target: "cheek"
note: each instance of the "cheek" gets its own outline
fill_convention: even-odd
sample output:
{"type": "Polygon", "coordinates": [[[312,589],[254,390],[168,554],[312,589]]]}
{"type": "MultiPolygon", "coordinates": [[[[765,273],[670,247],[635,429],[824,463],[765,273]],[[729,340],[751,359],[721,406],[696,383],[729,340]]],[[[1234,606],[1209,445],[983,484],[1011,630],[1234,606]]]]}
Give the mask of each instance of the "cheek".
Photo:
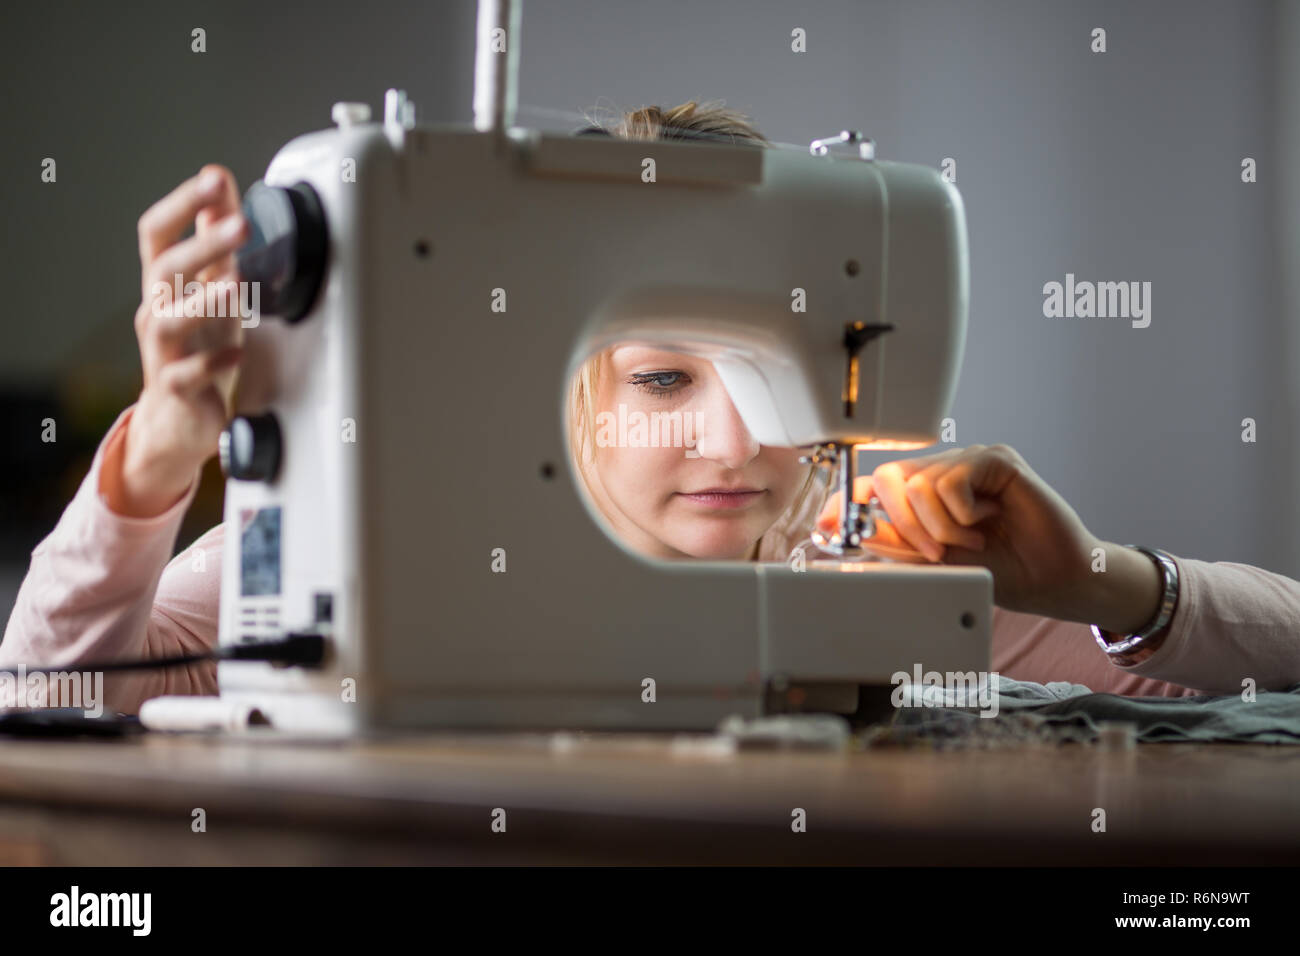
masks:
{"type": "Polygon", "coordinates": [[[612,498],[628,511],[644,511],[655,506],[677,489],[675,484],[677,461],[683,457],[683,449],[665,448],[635,448],[607,447],[599,450],[600,479],[612,498]]]}
{"type": "Polygon", "coordinates": [[[775,483],[779,484],[784,495],[787,499],[792,497],[802,482],[807,466],[800,463],[798,459],[803,453],[800,449],[771,449],[772,453],[770,463],[776,476],[775,483]]]}

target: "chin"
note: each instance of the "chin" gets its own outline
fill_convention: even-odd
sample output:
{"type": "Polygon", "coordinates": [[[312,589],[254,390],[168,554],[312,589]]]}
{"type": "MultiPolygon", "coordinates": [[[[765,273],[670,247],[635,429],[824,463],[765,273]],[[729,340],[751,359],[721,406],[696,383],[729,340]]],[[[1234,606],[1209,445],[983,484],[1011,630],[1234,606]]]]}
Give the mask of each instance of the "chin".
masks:
{"type": "Polygon", "coordinates": [[[733,534],[700,534],[692,536],[681,542],[676,548],[696,559],[715,560],[736,560],[747,555],[760,535],[738,535],[733,534]]]}

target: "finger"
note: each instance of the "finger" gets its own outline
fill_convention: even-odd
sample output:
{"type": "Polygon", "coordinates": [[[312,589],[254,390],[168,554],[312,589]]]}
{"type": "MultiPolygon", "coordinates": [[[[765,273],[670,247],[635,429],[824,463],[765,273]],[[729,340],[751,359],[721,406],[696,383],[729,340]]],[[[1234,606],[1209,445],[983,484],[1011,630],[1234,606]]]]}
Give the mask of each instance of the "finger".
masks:
{"type": "Polygon", "coordinates": [[[903,538],[891,522],[883,521],[877,521],[875,525],[875,532],[870,538],[863,541],[863,546],[869,548],[878,546],[887,551],[904,550],[915,553],[919,553],[916,548],[903,538]]]}
{"type": "Polygon", "coordinates": [[[152,325],[147,332],[163,351],[164,355],[183,355],[195,350],[192,342],[200,332],[212,343],[222,345],[233,344],[237,339],[239,324],[242,320],[240,295],[235,273],[228,273],[207,283],[181,300],[180,308],[174,310],[169,307],[160,315],[152,315],[152,325]],[[214,323],[219,323],[226,328],[214,329],[214,323]]]}
{"type": "Polygon", "coordinates": [[[247,223],[242,214],[237,212],[228,216],[211,229],[170,247],[158,256],[144,273],[147,296],[174,296],[175,284],[179,282],[182,289],[203,269],[215,266],[243,242],[247,234],[247,223]]]}
{"type": "Polygon", "coordinates": [[[829,531],[838,523],[841,510],[840,502],[842,498],[841,494],[836,491],[830,498],[820,514],[816,524],[817,528],[829,531]]]}
{"type": "MultiPolygon", "coordinates": [[[[223,187],[216,201],[199,211],[196,222],[196,234],[204,234],[210,230],[218,220],[242,209],[242,204],[234,176],[223,176],[223,187]]],[[[236,270],[236,262],[234,252],[229,252],[222,259],[198,273],[198,281],[208,281],[210,277],[236,270]]]]}
{"type": "Polygon", "coordinates": [[[921,523],[908,499],[904,470],[899,462],[890,462],[876,468],[872,475],[875,491],[893,526],[908,544],[933,561],[941,561],[943,556],[943,545],[932,536],[921,523]]]}
{"type": "Polygon", "coordinates": [[[925,530],[937,541],[943,544],[981,551],[985,546],[984,536],[976,530],[964,527],[955,520],[936,489],[936,482],[954,467],[950,462],[938,462],[912,475],[905,483],[907,498],[925,530]]]}
{"type": "Polygon", "coordinates": [[[210,165],[204,167],[198,174],[184,181],[171,192],[148,208],[138,221],[138,243],[142,269],[146,270],[161,252],[175,243],[195,219],[200,210],[210,204],[223,201],[229,190],[234,190],[233,175],[222,166],[210,165]]]}
{"type": "Polygon", "coordinates": [[[954,519],[963,526],[971,526],[1001,511],[1000,503],[994,498],[977,496],[974,484],[975,480],[974,464],[970,459],[956,465],[939,476],[934,482],[935,490],[954,519]]]}
{"type": "Polygon", "coordinates": [[[166,365],[160,374],[160,384],[182,398],[191,399],[212,383],[215,375],[239,363],[243,353],[242,347],[234,346],[222,350],[200,352],[166,365]]]}
{"type": "MultiPolygon", "coordinates": [[[[901,550],[917,553],[915,549],[903,539],[887,520],[879,521],[875,522],[873,537],[863,541],[863,545],[869,548],[876,544],[894,552],[901,550]]],[[[836,491],[831,497],[819,516],[816,525],[817,529],[828,535],[835,533],[840,523],[842,494],[836,491]]],[[[856,477],[854,485],[854,500],[864,503],[868,502],[874,494],[871,476],[865,475],[856,477]]]]}
{"type": "MultiPolygon", "coordinates": [[[[842,509],[843,494],[837,490],[828,500],[820,513],[817,523],[817,527],[826,530],[831,530],[838,524],[842,509]]],[[[870,474],[855,477],[853,492],[853,501],[867,503],[873,495],[873,487],[870,474]]]]}
{"type": "Polygon", "coordinates": [[[224,173],[220,167],[204,167],[198,174],[184,181],[164,197],[153,204],[143,213],[138,222],[139,253],[142,267],[146,268],[161,251],[171,245],[182,235],[204,206],[217,200],[222,194],[224,173]]]}
{"type": "Polygon", "coordinates": [[[1004,445],[979,446],[977,452],[970,457],[972,488],[978,493],[998,500],[1008,486],[1021,474],[1033,474],[1023,459],[1014,449],[1004,445]]]}

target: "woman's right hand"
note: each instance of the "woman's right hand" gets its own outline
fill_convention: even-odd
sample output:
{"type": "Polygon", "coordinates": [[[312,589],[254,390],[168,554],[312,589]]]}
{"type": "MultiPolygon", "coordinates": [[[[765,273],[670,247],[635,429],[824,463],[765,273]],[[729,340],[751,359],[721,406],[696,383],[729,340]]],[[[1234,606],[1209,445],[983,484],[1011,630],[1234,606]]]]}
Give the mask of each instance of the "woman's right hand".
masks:
{"type": "Polygon", "coordinates": [[[226,316],[208,316],[203,290],[195,294],[203,302],[202,315],[186,316],[183,303],[172,316],[169,297],[163,300],[153,293],[157,282],[173,289],[179,273],[182,290],[190,283],[239,282],[234,254],[249,232],[240,211],[240,197],[234,175],[223,166],[209,165],[150,207],[139,219],[138,234],[142,273],[142,300],[134,320],[143,368],[143,388],[128,423],[125,437],[104,458],[100,489],[112,511],[132,517],[152,517],[168,509],[186,493],[198,469],[215,453],[219,437],[230,418],[234,378],[242,352],[242,325],[237,294],[226,298],[226,316]],[[191,238],[179,240],[193,221],[197,229],[191,238]]]}

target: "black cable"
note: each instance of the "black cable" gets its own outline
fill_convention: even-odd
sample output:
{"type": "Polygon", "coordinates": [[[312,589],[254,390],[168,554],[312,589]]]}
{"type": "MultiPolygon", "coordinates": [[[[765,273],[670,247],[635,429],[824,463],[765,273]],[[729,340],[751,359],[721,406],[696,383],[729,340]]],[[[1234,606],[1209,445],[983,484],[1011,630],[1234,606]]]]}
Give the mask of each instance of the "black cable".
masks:
{"type": "Polygon", "coordinates": [[[326,638],[321,634],[290,632],[281,638],[219,647],[207,652],[170,657],[82,663],[56,666],[46,665],[22,668],[0,668],[0,673],[97,672],[160,669],[180,666],[207,661],[259,661],[313,668],[322,666],[326,656],[327,646],[326,638]]]}

